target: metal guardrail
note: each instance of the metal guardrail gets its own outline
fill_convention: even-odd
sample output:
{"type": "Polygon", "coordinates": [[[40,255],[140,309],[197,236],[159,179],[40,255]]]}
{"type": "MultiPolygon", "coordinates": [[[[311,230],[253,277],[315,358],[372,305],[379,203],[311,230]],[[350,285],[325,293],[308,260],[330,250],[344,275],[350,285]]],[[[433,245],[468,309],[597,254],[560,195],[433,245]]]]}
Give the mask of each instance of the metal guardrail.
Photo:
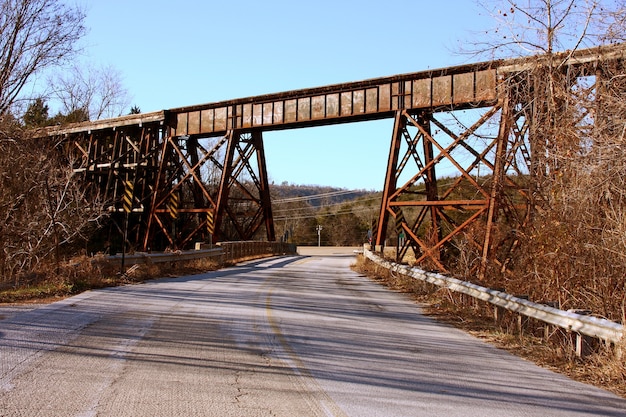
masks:
{"type": "Polygon", "coordinates": [[[137,252],[133,254],[118,254],[107,257],[108,261],[121,264],[124,257],[124,265],[128,266],[155,263],[176,262],[207,258],[218,258],[220,262],[233,261],[250,257],[268,255],[296,254],[296,246],[280,242],[246,241],[244,242],[224,242],[218,243],[214,248],[196,250],[153,253],[137,252]]]}
{"type": "Polygon", "coordinates": [[[470,283],[436,273],[432,273],[387,261],[364,248],[364,256],[379,265],[394,272],[408,276],[476,298],[528,317],[542,321],[579,334],[596,338],[613,343],[620,343],[624,337],[624,326],[608,320],[596,317],[582,315],[569,311],[565,311],[519,298],[509,294],[470,283]]]}
{"type": "Polygon", "coordinates": [[[217,244],[224,252],[224,260],[229,261],[267,254],[275,255],[294,254],[296,253],[296,245],[280,242],[258,241],[248,241],[246,242],[221,242],[217,244]]]}

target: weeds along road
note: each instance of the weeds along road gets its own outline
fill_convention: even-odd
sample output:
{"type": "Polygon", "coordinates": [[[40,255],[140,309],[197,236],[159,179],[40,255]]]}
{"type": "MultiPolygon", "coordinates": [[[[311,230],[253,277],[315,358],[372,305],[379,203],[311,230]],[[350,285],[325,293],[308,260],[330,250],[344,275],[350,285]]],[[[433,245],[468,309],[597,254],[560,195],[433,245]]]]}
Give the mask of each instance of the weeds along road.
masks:
{"type": "Polygon", "coordinates": [[[348,269],[355,255],[332,250],[306,255],[258,260],[215,272],[89,292],[51,305],[18,309],[0,306],[0,416],[11,416],[221,416],[569,416],[626,416],[626,401],[608,393],[564,378],[496,349],[457,330],[424,317],[409,298],[387,290],[348,269]]]}

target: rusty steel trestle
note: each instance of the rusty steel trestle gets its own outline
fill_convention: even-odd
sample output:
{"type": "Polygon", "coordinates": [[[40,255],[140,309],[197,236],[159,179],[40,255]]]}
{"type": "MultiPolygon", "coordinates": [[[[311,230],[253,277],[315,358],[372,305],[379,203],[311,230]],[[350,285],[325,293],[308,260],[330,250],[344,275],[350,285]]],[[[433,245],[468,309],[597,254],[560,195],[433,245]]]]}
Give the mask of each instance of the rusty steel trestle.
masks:
{"type": "MultiPolygon", "coordinates": [[[[374,234],[375,246],[397,245],[399,256],[413,255],[415,262],[430,269],[447,271],[461,253],[475,253],[475,259],[466,259],[467,268],[482,274],[489,263],[505,271],[518,241],[516,233],[527,225],[531,215],[533,178],[542,174],[541,145],[531,134],[539,103],[515,92],[531,90],[532,80],[527,75],[541,56],[475,64],[208,104],[46,129],[41,137],[62,137],[65,154],[93,192],[112,211],[114,220],[126,211],[130,217],[128,243],[135,248],[185,248],[198,241],[263,238],[275,239],[262,132],[388,118],[395,118],[379,215],[374,234]],[[495,223],[506,225],[495,232],[495,223]],[[463,244],[472,250],[461,251],[463,244]]],[[[599,65],[608,62],[620,64],[626,59],[626,45],[615,45],[554,55],[574,82],[576,77],[597,74],[599,65]]],[[[114,227],[121,231],[120,221],[114,221],[114,227]]]]}
{"type": "MultiPolygon", "coordinates": [[[[483,272],[492,247],[502,247],[511,235],[500,236],[501,241],[495,243],[491,232],[493,223],[500,212],[505,213],[514,231],[520,219],[526,219],[527,205],[524,188],[509,173],[521,175],[528,171],[528,166],[521,168],[518,161],[526,161],[527,139],[509,111],[508,97],[504,96],[486,111],[457,115],[450,111],[433,112],[429,111],[411,112],[403,109],[396,113],[390,153],[375,242],[380,250],[388,243],[389,219],[394,218],[395,228],[393,246],[398,245],[398,256],[404,258],[410,250],[416,263],[434,270],[445,271],[459,251],[454,249],[458,244],[468,244],[481,254],[482,261],[474,264],[475,272],[483,272]],[[497,134],[490,137],[480,132],[493,130],[488,127],[495,124],[500,126],[497,134]],[[478,119],[466,127],[455,118],[462,117],[468,121],[472,116],[478,119]],[[437,176],[436,167],[445,167],[447,180],[437,176]],[[463,126],[462,132],[454,133],[449,125],[463,126]],[[403,174],[407,179],[398,183],[403,174]],[[476,227],[478,221],[484,227],[476,227]],[[414,166],[411,171],[411,160],[414,166]]],[[[505,263],[495,259],[501,266],[505,263]]]]}

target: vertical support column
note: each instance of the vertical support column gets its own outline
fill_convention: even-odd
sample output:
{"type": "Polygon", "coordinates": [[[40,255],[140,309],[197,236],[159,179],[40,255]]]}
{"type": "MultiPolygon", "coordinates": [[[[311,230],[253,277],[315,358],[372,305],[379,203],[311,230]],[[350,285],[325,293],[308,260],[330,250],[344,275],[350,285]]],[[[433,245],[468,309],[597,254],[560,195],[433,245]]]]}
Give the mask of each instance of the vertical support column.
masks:
{"type": "Polygon", "coordinates": [[[494,226],[494,222],[497,216],[498,205],[501,193],[501,189],[504,178],[505,157],[508,141],[508,137],[511,127],[510,98],[510,94],[506,91],[501,99],[501,117],[498,135],[496,142],[495,157],[493,175],[489,200],[485,234],[483,245],[481,264],[479,272],[479,279],[484,279],[487,266],[491,242],[492,229],[494,226]]]}
{"type": "Polygon", "coordinates": [[[152,189],[152,194],[150,198],[150,204],[148,221],[143,243],[143,250],[146,251],[151,247],[151,242],[155,235],[154,231],[157,220],[157,211],[160,191],[165,188],[165,177],[166,165],[169,160],[167,152],[168,148],[168,142],[170,138],[171,130],[168,128],[161,138],[161,151],[154,160],[158,163],[158,169],[152,189]]]}
{"type": "Polygon", "coordinates": [[[386,175],[378,221],[378,225],[375,242],[376,248],[382,250],[386,239],[386,232],[389,216],[389,200],[391,195],[396,191],[397,183],[397,168],[402,136],[402,132],[405,126],[406,121],[401,110],[398,110],[395,115],[394,127],[392,136],[386,175]]]}
{"type": "Polygon", "coordinates": [[[161,148],[161,144],[164,139],[169,128],[155,125],[143,130],[140,145],[140,159],[137,168],[138,175],[135,188],[135,198],[139,200],[141,210],[139,214],[139,223],[135,233],[134,241],[138,247],[143,244],[143,240],[150,232],[148,225],[151,215],[151,206],[156,178],[159,166],[159,152],[161,148]]]}
{"type": "Polygon", "coordinates": [[[237,144],[239,139],[239,135],[232,131],[227,133],[227,146],[219,189],[216,203],[215,226],[215,235],[216,240],[220,240],[221,226],[228,205],[230,186],[230,182],[233,170],[233,162],[237,144]]]}
{"type": "Polygon", "coordinates": [[[113,138],[113,143],[110,152],[108,156],[108,163],[110,163],[106,185],[104,189],[104,193],[103,197],[104,201],[111,200],[115,201],[117,196],[116,194],[116,175],[115,162],[118,161],[118,155],[120,151],[120,134],[119,130],[115,130],[113,138]],[[113,191],[113,195],[108,195],[112,189],[113,191]]]}
{"type": "Polygon", "coordinates": [[[262,136],[260,131],[247,132],[231,131],[225,137],[227,141],[227,147],[222,170],[222,176],[217,198],[215,219],[216,233],[221,240],[248,240],[253,239],[261,227],[265,225],[267,238],[271,241],[275,240],[275,234],[271,206],[271,202],[262,136]]]}
{"type": "MultiPolygon", "coordinates": [[[[439,199],[436,173],[436,164],[433,163],[434,157],[434,150],[433,145],[430,139],[431,137],[430,118],[433,114],[422,112],[418,117],[417,121],[426,134],[423,139],[424,161],[424,166],[427,167],[425,171],[425,188],[427,201],[436,201],[439,199]]],[[[431,247],[435,247],[442,239],[441,229],[439,223],[439,208],[432,204],[429,209],[432,228],[431,243],[431,247]]],[[[438,261],[440,259],[439,252],[439,247],[434,255],[438,261]]]]}
{"type": "MultiPolygon", "coordinates": [[[[199,177],[200,161],[198,153],[198,139],[195,137],[189,137],[186,144],[188,156],[190,160],[190,165],[195,169],[195,174],[199,177]]],[[[193,195],[194,201],[194,207],[198,208],[206,206],[206,200],[203,194],[202,189],[202,185],[198,181],[194,175],[191,180],[192,181],[191,190],[193,195]]]]}
{"type": "Polygon", "coordinates": [[[256,148],[259,183],[259,190],[262,214],[264,219],[268,241],[276,241],[273,219],[269,186],[262,134],[260,131],[254,131],[252,135],[253,146],[256,148]]]}

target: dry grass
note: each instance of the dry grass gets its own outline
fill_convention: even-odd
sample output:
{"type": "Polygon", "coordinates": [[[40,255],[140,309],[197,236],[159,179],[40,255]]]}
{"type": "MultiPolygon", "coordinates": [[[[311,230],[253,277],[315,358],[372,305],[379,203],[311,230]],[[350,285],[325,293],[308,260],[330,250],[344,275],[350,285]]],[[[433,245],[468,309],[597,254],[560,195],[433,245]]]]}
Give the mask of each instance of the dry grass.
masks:
{"type": "Polygon", "coordinates": [[[9,303],[43,301],[51,301],[73,295],[87,290],[136,283],[156,278],[194,274],[218,269],[224,266],[212,259],[207,258],[181,262],[137,265],[126,268],[125,273],[121,275],[120,266],[110,262],[103,256],[89,258],[84,256],[75,258],[66,263],[61,264],[58,268],[51,265],[27,276],[19,286],[6,287],[0,290],[0,303],[9,303]]]}
{"type": "Polygon", "coordinates": [[[572,378],[613,392],[626,398],[626,365],[623,358],[616,353],[626,352],[626,345],[609,348],[601,345],[595,346],[592,352],[583,358],[575,357],[572,339],[563,332],[553,331],[549,339],[545,340],[543,336],[543,324],[527,322],[520,333],[517,316],[506,314],[496,323],[493,314],[493,307],[487,304],[409,277],[394,274],[359,255],[354,269],[393,290],[408,294],[423,307],[426,314],[462,329],[496,346],[544,367],[566,375],[572,378]]]}
{"type": "Polygon", "coordinates": [[[267,255],[248,256],[232,261],[221,262],[213,258],[198,259],[194,260],[136,265],[126,268],[124,274],[121,274],[120,266],[107,260],[105,256],[101,255],[91,258],[84,256],[75,257],[57,267],[53,265],[48,265],[17,280],[20,285],[13,285],[6,283],[0,287],[0,303],[19,303],[48,302],[74,295],[87,290],[136,283],[158,278],[188,275],[217,270],[235,263],[264,257],[267,255]]]}

